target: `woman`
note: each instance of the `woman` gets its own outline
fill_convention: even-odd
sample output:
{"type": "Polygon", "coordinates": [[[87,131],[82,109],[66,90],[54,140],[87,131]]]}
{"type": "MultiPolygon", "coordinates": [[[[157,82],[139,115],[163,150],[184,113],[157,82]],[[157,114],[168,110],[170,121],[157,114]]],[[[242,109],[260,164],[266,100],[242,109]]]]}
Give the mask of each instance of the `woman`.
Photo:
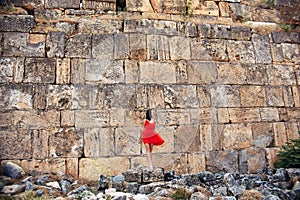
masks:
{"type": "Polygon", "coordinates": [[[163,144],[165,142],[155,130],[155,123],[152,116],[151,111],[150,109],[146,111],[146,118],[144,121],[144,129],[141,134],[140,141],[141,144],[141,140],[142,140],[145,146],[150,169],[153,169],[152,158],[152,154],[153,146],[158,146],[163,144]]]}

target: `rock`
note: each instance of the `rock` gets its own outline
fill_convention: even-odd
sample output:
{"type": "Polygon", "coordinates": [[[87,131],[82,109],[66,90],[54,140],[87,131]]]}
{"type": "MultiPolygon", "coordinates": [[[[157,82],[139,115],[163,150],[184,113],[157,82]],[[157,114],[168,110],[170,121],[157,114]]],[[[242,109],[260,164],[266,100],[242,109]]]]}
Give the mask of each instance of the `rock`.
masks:
{"type": "Polygon", "coordinates": [[[46,185],[52,188],[58,189],[61,190],[61,188],[58,182],[56,181],[54,182],[50,182],[46,183],[46,185]]]}
{"type": "Polygon", "coordinates": [[[28,190],[32,190],[36,189],[36,187],[32,182],[28,181],[26,182],[26,186],[25,190],[27,191],[28,190]]]}
{"type": "Polygon", "coordinates": [[[84,185],[83,185],[71,191],[67,194],[68,196],[82,192],[86,190],[88,190],[88,185],[86,184],[84,185]]]}
{"type": "Polygon", "coordinates": [[[164,179],[164,172],[162,168],[155,168],[152,170],[151,170],[147,168],[143,168],[142,171],[142,182],[145,183],[156,182],[165,180],[164,179]]]}
{"type": "Polygon", "coordinates": [[[1,193],[8,194],[15,194],[25,191],[25,185],[11,185],[9,186],[4,186],[2,190],[1,189],[1,193]]]}
{"type": "Polygon", "coordinates": [[[71,183],[67,180],[61,180],[60,183],[62,192],[65,193],[67,193],[68,192],[70,187],[71,187],[71,183]]]}
{"type": "Polygon", "coordinates": [[[98,180],[98,191],[105,191],[103,190],[108,189],[109,185],[109,181],[110,182],[104,175],[100,175],[99,179],[98,180]]]}
{"type": "Polygon", "coordinates": [[[41,196],[45,193],[44,192],[43,190],[37,190],[36,193],[36,195],[40,197],[41,196]]]}
{"type": "Polygon", "coordinates": [[[265,197],[264,196],[263,200],[280,200],[280,198],[274,195],[269,195],[265,197]]]}
{"type": "Polygon", "coordinates": [[[123,176],[124,176],[126,181],[129,182],[140,182],[142,181],[141,174],[137,169],[130,169],[128,170],[124,172],[123,171],[123,176]]]}
{"type": "Polygon", "coordinates": [[[43,185],[47,182],[49,181],[50,176],[48,175],[40,175],[39,177],[38,175],[36,182],[34,182],[38,185],[43,185]]]}
{"type": "Polygon", "coordinates": [[[216,179],[216,177],[213,173],[206,171],[202,172],[201,171],[198,175],[201,181],[204,182],[215,181],[216,179]]]}
{"type": "Polygon", "coordinates": [[[277,170],[276,171],[276,172],[273,177],[275,179],[273,179],[275,182],[288,181],[290,178],[287,170],[285,169],[279,169],[277,170]]]}
{"type": "Polygon", "coordinates": [[[234,196],[238,196],[238,195],[242,194],[244,189],[242,187],[234,178],[232,174],[228,173],[226,173],[224,177],[224,181],[226,186],[227,186],[229,193],[230,193],[234,196]]]}
{"type": "Polygon", "coordinates": [[[3,174],[10,177],[14,179],[20,178],[25,175],[25,173],[23,169],[19,166],[11,162],[7,162],[4,167],[3,172],[3,174]]]}
{"type": "Polygon", "coordinates": [[[190,200],[206,200],[207,198],[208,197],[204,194],[200,192],[196,192],[192,194],[190,198],[190,200]]]}

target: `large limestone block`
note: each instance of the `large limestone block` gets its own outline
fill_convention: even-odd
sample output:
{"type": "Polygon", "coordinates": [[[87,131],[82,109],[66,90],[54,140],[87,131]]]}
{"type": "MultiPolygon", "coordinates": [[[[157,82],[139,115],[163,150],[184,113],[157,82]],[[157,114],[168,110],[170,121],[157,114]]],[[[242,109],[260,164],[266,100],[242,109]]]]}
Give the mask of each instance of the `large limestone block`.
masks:
{"type": "Polygon", "coordinates": [[[215,137],[214,139],[212,132],[212,128],[210,124],[203,124],[199,125],[200,145],[200,151],[203,152],[208,152],[213,150],[213,140],[217,139],[215,137]]]}
{"type": "Polygon", "coordinates": [[[28,159],[32,157],[32,147],[31,134],[31,130],[24,130],[18,129],[20,130],[12,129],[9,129],[5,130],[1,130],[0,133],[0,138],[2,142],[0,148],[0,154],[2,159],[13,159],[11,158],[18,159],[28,159]]]}
{"type": "Polygon", "coordinates": [[[79,111],[75,111],[75,127],[78,128],[94,128],[108,126],[109,124],[109,112],[106,110],[77,110],[79,111]]]}
{"type": "Polygon", "coordinates": [[[182,15],[186,14],[186,1],[184,0],[164,0],[166,1],[161,1],[161,4],[163,11],[164,12],[168,14],[184,14],[182,15]]]}
{"type": "Polygon", "coordinates": [[[17,109],[24,110],[32,109],[33,105],[32,104],[32,92],[33,94],[32,86],[26,85],[11,85],[5,86],[7,85],[2,85],[0,88],[1,95],[0,100],[1,100],[0,104],[0,108],[3,110],[17,109]]]}
{"type": "Polygon", "coordinates": [[[239,152],[239,172],[242,173],[258,173],[256,172],[260,169],[261,170],[266,168],[267,167],[266,156],[265,150],[261,148],[247,148],[249,149],[244,149],[239,152]]]}
{"type": "Polygon", "coordinates": [[[188,154],[188,172],[189,174],[194,173],[199,173],[201,171],[206,171],[206,164],[205,153],[190,153],[192,154],[188,154]]]}
{"type": "MultiPolygon", "coordinates": [[[[300,88],[296,86],[293,86],[292,89],[292,91],[294,99],[294,103],[295,107],[299,108],[300,106],[300,88]]],[[[300,70],[299,73],[298,77],[300,77],[300,70]]]]}
{"type": "Polygon", "coordinates": [[[157,62],[150,61],[146,62],[140,62],[140,83],[144,84],[145,83],[153,83],[157,84],[172,83],[176,83],[176,79],[175,68],[170,63],[166,62],[157,62]]]}
{"type": "Polygon", "coordinates": [[[238,172],[238,152],[234,150],[227,150],[223,151],[209,151],[206,157],[206,161],[207,171],[209,171],[213,173],[223,172],[227,172],[232,173],[238,172]]]}
{"type": "Polygon", "coordinates": [[[53,58],[27,58],[25,61],[25,65],[24,82],[29,83],[54,83],[55,81],[55,72],[56,60],[53,58]]]}
{"type": "Polygon", "coordinates": [[[28,32],[37,25],[33,15],[8,15],[6,16],[2,16],[0,19],[0,31],[7,32],[7,31],[12,32],[28,32]]]}
{"type": "Polygon", "coordinates": [[[268,79],[267,68],[265,65],[245,64],[242,64],[242,65],[245,69],[245,80],[247,84],[253,84],[264,85],[268,83],[268,79]]]}
{"type": "Polygon", "coordinates": [[[32,138],[33,136],[32,143],[33,155],[33,159],[45,159],[49,157],[49,143],[48,145],[49,136],[52,130],[47,129],[45,130],[33,130],[32,133],[32,138]]]}
{"type": "Polygon", "coordinates": [[[246,76],[246,70],[243,66],[239,64],[229,63],[217,63],[218,79],[218,83],[225,84],[245,84],[246,76]]]}
{"type": "Polygon", "coordinates": [[[5,83],[18,82],[22,81],[23,77],[24,69],[24,59],[20,58],[6,57],[1,57],[0,60],[0,83],[5,83]]]}
{"type": "Polygon", "coordinates": [[[125,82],[126,84],[130,84],[135,83],[136,85],[139,81],[139,66],[137,61],[129,60],[125,60],[125,82]]]}
{"type": "Polygon", "coordinates": [[[300,55],[299,44],[294,44],[284,43],[280,45],[282,45],[282,47],[283,57],[284,61],[291,62],[299,62],[300,60],[300,55]]]}
{"type": "Polygon", "coordinates": [[[300,109],[298,108],[288,108],[287,110],[287,114],[290,122],[291,121],[299,121],[300,117],[300,111],[299,113],[300,109]]]}
{"type": "Polygon", "coordinates": [[[241,101],[241,105],[244,107],[253,107],[262,106],[266,106],[266,100],[267,102],[265,87],[259,86],[243,86],[239,88],[240,97],[241,101]]]}
{"type": "Polygon", "coordinates": [[[34,94],[33,97],[33,101],[34,109],[45,109],[46,107],[46,103],[48,88],[46,85],[34,85],[33,90],[34,94]]]}
{"type": "Polygon", "coordinates": [[[62,111],[61,112],[61,126],[64,127],[74,127],[75,123],[74,118],[74,111],[68,110],[64,110],[62,111]]]}
{"type": "Polygon", "coordinates": [[[206,86],[197,86],[197,94],[199,105],[200,108],[205,107],[210,107],[211,105],[211,104],[210,87],[206,86]]]}
{"type": "Polygon", "coordinates": [[[89,158],[83,158],[79,160],[79,178],[80,178],[97,181],[100,175],[110,176],[114,176],[120,174],[125,171],[129,169],[130,167],[129,159],[126,157],[104,157],[102,158],[93,158],[95,159],[89,158]]]}
{"type": "Polygon", "coordinates": [[[189,64],[192,64],[187,66],[188,79],[188,83],[191,84],[208,84],[215,83],[217,78],[217,67],[215,63],[213,62],[206,62],[194,61],[189,64]]]}
{"type": "Polygon", "coordinates": [[[189,39],[188,37],[183,37],[176,36],[169,38],[170,52],[170,56],[171,60],[179,60],[184,59],[189,60],[191,57],[191,52],[190,48],[189,39]]]}
{"type": "Polygon", "coordinates": [[[277,159],[278,161],[278,153],[280,150],[280,148],[266,148],[266,154],[267,164],[270,168],[274,168],[274,164],[277,159]]]}
{"type": "Polygon", "coordinates": [[[169,60],[170,58],[170,48],[168,42],[169,41],[167,36],[161,35],[147,35],[147,59],[150,60],[169,60]]]}
{"type": "Polygon", "coordinates": [[[140,138],[140,134],[141,130],[140,127],[132,126],[124,126],[126,127],[122,127],[116,128],[115,136],[116,140],[115,143],[116,155],[136,155],[140,154],[140,146],[138,143],[138,138],[140,138]]]}
{"type": "Polygon", "coordinates": [[[125,124],[125,117],[127,118],[128,116],[126,114],[126,110],[121,108],[113,108],[111,109],[110,110],[110,126],[124,126],[125,124]]]}
{"type": "Polygon", "coordinates": [[[255,55],[256,63],[261,63],[268,64],[272,63],[272,57],[271,52],[270,39],[268,35],[254,34],[253,33],[252,39],[255,55]]]}
{"type": "Polygon", "coordinates": [[[219,8],[216,2],[212,1],[195,1],[191,0],[188,2],[194,2],[189,5],[188,3],[189,14],[192,15],[204,15],[215,16],[219,16],[219,8]]]}
{"type": "Polygon", "coordinates": [[[217,107],[240,107],[241,105],[241,103],[239,91],[237,87],[232,85],[218,85],[220,86],[215,86],[211,87],[211,96],[212,106],[217,107]]]}
{"type": "MultiPolygon", "coordinates": [[[[156,130],[162,138],[165,141],[163,145],[156,147],[154,147],[153,152],[156,153],[170,153],[174,152],[174,134],[176,130],[176,127],[172,126],[162,126],[160,125],[156,127],[156,130]]],[[[146,153],[144,146],[142,151],[145,155],[146,153]]]]}
{"type": "Polygon", "coordinates": [[[67,39],[66,40],[66,44],[65,55],[66,57],[79,58],[91,58],[92,50],[92,36],[88,34],[79,33],[67,39]]]}
{"type": "Polygon", "coordinates": [[[48,57],[62,57],[64,56],[65,40],[66,33],[64,32],[58,32],[50,31],[52,32],[48,32],[46,40],[47,56],[48,57]]]}
{"type": "Polygon", "coordinates": [[[230,17],[230,12],[229,3],[227,2],[219,2],[218,6],[219,6],[220,13],[220,17],[230,17]]]}
{"type": "Polygon", "coordinates": [[[123,61],[121,60],[114,60],[116,61],[102,59],[98,58],[99,59],[91,59],[86,61],[85,68],[85,80],[89,83],[93,84],[100,83],[108,84],[119,83],[124,83],[125,79],[123,71],[123,61]]]}
{"type": "Polygon", "coordinates": [[[267,67],[267,71],[270,85],[296,85],[296,75],[294,71],[294,67],[289,65],[273,65],[267,67]]]}
{"type": "Polygon", "coordinates": [[[62,110],[69,109],[70,109],[72,105],[72,101],[73,87],[68,85],[50,85],[48,88],[47,96],[46,98],[47,104],[47,108],[53,108],[62,110]]]}
{"type": "Polygon", "coordinates": [[[129,42],[130,54],[130,59],[135,60],[139,60],[141,61],[146,60],[147,56],[146,41],[146,36],[142,34],[130,34],[129,38],[130,44],[129,42]]]}
{"type": "Polygon", "coordinates": [[[196,38],[191,40],[191,59],[196,60],[205,60],[209,61],[213,60],[218,61],[227,61],[228,57],[226,51],[227,42],[226,40],[214,39],[202,39],[196,38]]]}
{"type": "Polygon", "coordinates": [[[70,84],[71,70],[70,63],[70,59],[66,58],[67,59],[56,59],[56,83],[59,84],[70,84]]]}
{"type": "Polygon", "coordinates": [[[112,34],[94,34],[92,37],[92,57],[94,58],[98,58],[102,60],[111,60],[113,59],[114,49],[114,45],[111,44],[114,44],[114,35],[112,34]]]}
{"type": "Polygon", "coordinates": [[[84,59],[78,59],[74,58],[76,59],[71,59],[71,78],[70,82],[73,84],[84,84],[85,82],[85,66],[86,60],[84,59]]]}
{"type": "Polygon", "coordinates": [[[20,166],[25,170],[23,171],[28,172],[33,169],[40,171],[51,173],[54,173],[60,175],[64,175],[66,172],[66,159],[64,158],[48,158],[50,159],[38,160],[32,159],[22,160],[20,164],[20,166]]]}
{"type": "Polygon", "coordinates": [[[100,157],[109,156],[114,156],[115,154],[114,146],[115,142],[114,136],[114,132],[112,128],[92,128],[88,129],[84,129],[84,154],[86,158],[100,157]]]}
{"type": "Polygon", "coordinates": [[[199,109],[190,109],[190,123],[193,124],[197,125],[200,124],[208,124],[215,120],[213,120],[213,109],[211,108],[201,108],[199,109]]]}
{"type": "Polygon", "coordinates": [[[177,172],[175,173],[182,174],[188,173],[188,162],[187,164],[188,159],[187,155],[183,154],[181,154],[175,153],[177,154],[172,153],[168,153],[166,154],[153,154],[153,160],[154,166],[158,166],[159,167],[164,168],[165,171],[169,171],[173,169],[173,170],[177,172]]]}
{"type": "Polygon", "coordinates": [[[157,124],[162,125],[175,125],[175,126],[179,124],[190,124],[191,120],[190,114],[189,110],[185,109],[169,109],[165,110],[157,110],[157,115],[156,120],[157,124]]]}
{"type": "Polygon", "coordinates": [[[271,107],[267,108],[261,108],[260,110],[261,120],[264,121],[268,121],[270,122],[275,121],[279,121],[279,113],[277,108],[274,108],[271,107]]]}
{"type": "Polygon", "coordinates": [[[268,147],[273,144],[272,143],[274,139],[274,133],[273,128],[271,123],[253,123],[251,126],[253,137],[253,142],[254,146],[260,148],[264,148],[268,147]]]}
{"type": "Polygon", "coordinates": [[[282,87],[278,87],[270,86],[272,87],[268,87],[266,88],[267,100],[267,105],[270,106],[274,106],[283,107],[284,105],[283,89],[282,87]]]}
{"type": "Polygon", "coordinates": [[[48,8],[64,8],[68,9],[69,8],[73,8],[78,9],[80,6],[80,0],[45,0],[45,7],[48,8]]]}
{"type": "Polygon", "coordinates": [[[228,124],[224,125],[224,128],[222,138],[223,136],[221,143],[222,141],[222,147],[225,149],[243,149],[252,146],[253,142],[253,138],[252,133],[251,126],[250,124],[246,124],[241,123],[237,124],[228,124]]]}
{"type": "Polygon", "coordinates": [[[13,123],[15,126],[21,124],[22,124],[21,128],[35,128],[39,129],[51,127],[59,127],[60,123],[60,115],[58,111],[54,110],[47,110],[45,111],[14,111],[13,115],[14,115],[13,123]]]}
{"type": "MultiPolygon", "coordinates": [[[[78,26],[76,26],[79,32],[83,33],[94,34],[106,34],[117,33],[123,30],[122,23],[123,22],[122,20],[112,19],[102,19],[97,17],[89,18],[85,18],[81,17],[78,26]]],[[[94,15],[94,13],[90,14],[85,14],[86,16],[90,15],[94,15]]],[[[96,11],[97,14],[101,12],[102,11],[96,11]]],[[[74,32],[76,32],[75,29],[74,32]]]]}
{"type": "Polygon", "coordinates": [[[1,112],[0,115],[0,125],[1,129],[3,127],[10,127],[12,124],[12,113],[10,112],[1,112]]]}
{"type": "Polygon", "coordinates": [[[126,7],[128,11],[139,12],[153,12],[153,9],[151,5],[149,0],[127,0],[126,3],[126,7]]]}
{"type": "Polygon", "coordinates": [[[161,85],[150,85],[148,88],[148,97],[149,107],[152,108],[161,109],[165,108],[164,95],[164,87],[161,85]]]}
{"type": "Polygon", "coordinates": [[[275,42],[273,43],[293,43],[300,44],[299,37],[300,33],[298,32],[285,32],[279,31],[281,32],[273,32],[271,33],[273,41],[275,42]]]}
{"type": "Polygon", "coordinates": [[[172,108],[197,108],[198,106],[198,101],[196,91],[196,86],[192,85],[173,85],[175,86],[170,86],[164,87],[164,100],[167,107],[172,108]]]}
{"type": "Polygon", "coordinates": [[[98,1],[90,0],[83,0],[82,3],[82,7],[85,9],[94,9],[104,11],[116,11],[116,0],[102,0],[98,1]]]}
{"type": "Polygon", "coordinates": [[[66,171],[65,173],[72,176],[73,178],[77,179],[78,177],[78,158],[66,158],[65,163],[66,161],[66,171]]]}
{"type": "Polygon", "coordinates": [[[237,41],[229,40],[228,42],[227,49],[230,63],[231,62],[252,63],[255,63],[255,57],[254,50],[252,42],[244,41],[237,41]]]}
{"type": "Polygon", "coordinates": [[[252,122],[257,122],[261,121],[260,110],[257,108],[228,108],[229,118],[230,122],[235,123],[252,122]]]}
{"type": "Polygon", "coordinates": [[[187,152],[198,152],[200,149],[200,139],[199,130],[197,125],[182,125],[176,128],[174,135],[175,139],[174,144],[175,151],[176,153],[187,152]]]}
{"type": "Polygon", "coordinates": [[[115,34],[114,35],[114,58],[117,59],[125,59],[129,57],[129,36],[127,34],[121,33],[117,33],[115,34]]]}

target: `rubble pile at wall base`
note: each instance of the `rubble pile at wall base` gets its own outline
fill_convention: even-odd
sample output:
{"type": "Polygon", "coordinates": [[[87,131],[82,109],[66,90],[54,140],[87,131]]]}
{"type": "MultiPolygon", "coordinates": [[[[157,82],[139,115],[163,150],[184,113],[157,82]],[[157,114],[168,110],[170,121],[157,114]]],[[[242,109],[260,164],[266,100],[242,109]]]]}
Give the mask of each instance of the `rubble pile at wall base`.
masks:
{"type": "Polygon", "coordinates": [[[33,170],[26,174],[21,167],[15,164],[8,162],[4,167],[0,182],[0,198],[10,199],[23,198],[29,199],[37,197],[41,197],[58,200],[67,199],[113,199],[117,200],[136,199],[165,199],[218,200],[254,199],[269,200],[292,200],[300,198],[300,169],[271,169],[261,170],[254,174],[225,173],[227,172],[214,173],[207,171],[202,171],[196,174],[184,174],[179,176],[172,170],[166,173],[163,168],[156,168],[152,170],[147,168],[131,169],[126,171],[119,175],[108,177],[102,174],[94,176],[99,176],[98,181],[94,182],[86,182],[82,180],[76,180],[71,176],[64,174],[55,174],[33,170]]]}

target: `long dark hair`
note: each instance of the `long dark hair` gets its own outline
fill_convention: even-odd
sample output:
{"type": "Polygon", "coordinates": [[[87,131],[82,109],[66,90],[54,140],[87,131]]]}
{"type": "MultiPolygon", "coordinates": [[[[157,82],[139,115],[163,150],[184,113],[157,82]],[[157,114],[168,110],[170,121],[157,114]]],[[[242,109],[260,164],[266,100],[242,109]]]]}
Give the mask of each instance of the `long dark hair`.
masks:
{"type": "Polygon", "coordinates": [[[152,117],[151,114],[151,109],[148,109],[146,112],[146,118],[149,122],[150,121],[152,117]]]}

